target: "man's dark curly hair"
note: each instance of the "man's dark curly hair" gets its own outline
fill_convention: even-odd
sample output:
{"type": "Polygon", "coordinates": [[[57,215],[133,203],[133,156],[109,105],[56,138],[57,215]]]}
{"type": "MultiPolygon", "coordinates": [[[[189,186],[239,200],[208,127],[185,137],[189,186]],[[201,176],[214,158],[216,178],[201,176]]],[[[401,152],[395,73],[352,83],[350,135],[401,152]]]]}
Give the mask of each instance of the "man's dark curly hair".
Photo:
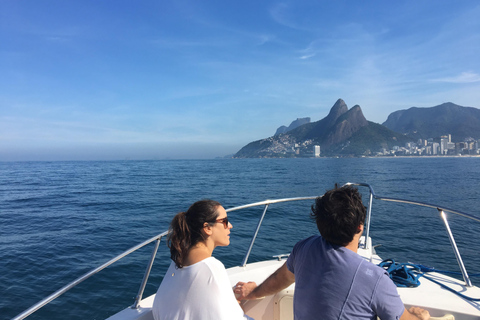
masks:
{"type": "Polygon", "coordinates": [[[315,203],[311,208],[312,210],[311,216],[316,220],[318,230],[324,239],[333,244],[338,245],[345,246],[352,241],[354,236],[358,231],[359,226],[365,223],[366,215],[366,208],[362,202],[361,195],[356,188],[350,186],[338,187],[336,184],[334,189],[328,191],[322,196],[316,198],[315,203]]]}

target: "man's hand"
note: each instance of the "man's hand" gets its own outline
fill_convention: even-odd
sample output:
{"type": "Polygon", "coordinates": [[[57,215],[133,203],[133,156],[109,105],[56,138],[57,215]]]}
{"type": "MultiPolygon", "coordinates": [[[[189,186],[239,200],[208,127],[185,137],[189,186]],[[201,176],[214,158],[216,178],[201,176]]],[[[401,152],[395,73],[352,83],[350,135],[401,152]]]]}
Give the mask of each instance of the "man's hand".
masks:
{"type": "Polygon", "coordinates": [[[236,297],[238,301],[245,300],[250,300],[255,299],[258,297],[253,297],[253,295],[251,295],[252,291],[258,286],[255,282],[250,282],[246,283],[242,282],[238,282],[235,286],[234,288],[234,292],[236,297]]]}
{"type": "Polygon", "coordinates": [[[272,295],[286,288],[290,285],[295,282],[295,277],[293,273],[289,271],[285,263],[272,274],[263,282],[258,286],[257,286],[255,282],[250,282],[246,283],[242,282],[238,282],[234,288],[234,292],[237,297],[237,300],[241,300],[245,299],[250,300],[257,299],[265,296],[272,295]]]}
{"type": "Polygon", "coordinates": [[[423,320],[427,320],[430,319],[430,315],[428,311],[418,307],[411,307],[409,310],[409,312],[413,314],[419,318],[423,320]]]}
{"type": "Polygon", "coordinates": [[[405,309],[405,310],[401,317],[400,316],[400,320],[416,320],[420,319],[422,320],[426,320],[430,319],[430,315],[428,311],[423,309],[419,307],[412,307],[408,310],[405,309]]]}

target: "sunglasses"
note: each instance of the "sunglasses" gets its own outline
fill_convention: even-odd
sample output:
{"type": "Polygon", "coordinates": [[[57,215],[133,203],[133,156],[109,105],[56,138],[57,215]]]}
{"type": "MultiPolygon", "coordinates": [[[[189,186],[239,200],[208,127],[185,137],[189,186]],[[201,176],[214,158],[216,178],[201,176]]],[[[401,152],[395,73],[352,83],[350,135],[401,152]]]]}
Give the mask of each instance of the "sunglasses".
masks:
{"type": "Polygon", "coordinates": [[[223,223],[223,224],[226,230],[228,228],[229,222],[228,217],[225,217],[225,218],[214,220],[216,221],[210,221],[210,223],[223,223]]]}

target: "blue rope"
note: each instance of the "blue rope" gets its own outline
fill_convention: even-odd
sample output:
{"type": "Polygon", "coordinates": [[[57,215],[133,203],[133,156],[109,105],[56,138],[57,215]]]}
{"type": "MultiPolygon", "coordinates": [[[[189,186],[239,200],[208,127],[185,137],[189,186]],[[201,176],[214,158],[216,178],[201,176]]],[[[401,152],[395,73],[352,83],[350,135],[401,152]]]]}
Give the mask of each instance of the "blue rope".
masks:
{"type": "MultiPolygon", "coordinates": [[[[433,272],[448,274],[454,274],[461,275],[461,273],[449,271],[437,270],[435,268],[427,267],[423,265],[408,263],[398,263],[391,259],[387,259],[378,264],[378,265],[387,271],[390,277],[397,287],[417,287],[421,284],[419,280],[420,277],[424,277],[431,281],[469,301],[480,301],[480,299],[469,297],[433,279],[424,273],[433,272]]],[[[472,276],[480,276],[480,274],[473,274],[472,276]]]]}
{"type": "Polygon", "coordinates": [[[443,288],[456,294],[465,299],[469,301],[480,301],[480,298],[475,298],[469,297],[451,288],[428,276],[424,275],[424,277],[435,283],[439,285],[443,288]]]}
{"type": "MultiPolygon", "coordinates": [[[[462,273],[460,272],[448,271],[444,270],[440,270],[433,268],[435,267],[430,267],[419,264],[415,265],[419,267],[421,272],[435,272],[445,274],[462,275],[462,273]]],[[[476,277],[480,276],[480,273],[475,273],[477,274],[469,274],[469,277],[476,277]]]]}
{"type": "Polygon", "coordinates": [[[379,266],[385,269],[395,284],[399,287],[417,287],[421,284],[419,278],[423,275],[420,271],[420,269],[417,265],[408,263],[397,263],[392,259],[388,259],[381,262],[379,266]]]}

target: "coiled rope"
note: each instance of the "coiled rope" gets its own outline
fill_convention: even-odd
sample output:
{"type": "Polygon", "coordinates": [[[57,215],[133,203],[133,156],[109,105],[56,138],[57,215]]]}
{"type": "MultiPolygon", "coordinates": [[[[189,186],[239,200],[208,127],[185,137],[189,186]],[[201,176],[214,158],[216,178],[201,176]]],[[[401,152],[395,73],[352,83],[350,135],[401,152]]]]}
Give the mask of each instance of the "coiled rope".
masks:
{"type": "MultiPolygon", "coordinates": [[[[469,301],[480,301],[480,299],[469,297],[455,290],[432,278],[425,274],[429,272],[435,272],[445,274],[461,275],[461,273],[449,271],[439,270],[419,264],[405,263],[398,263],[391,259],[386,259],[377,265],[386,270],[390,277],[397,287],[417,287],[421,284],[419,279],[423,277],[439,285],[443,288],[458,295],[463,298],[469,301]]],[[[480,276],[480,273],[468,275],[472,277],[480,276]]]]}

